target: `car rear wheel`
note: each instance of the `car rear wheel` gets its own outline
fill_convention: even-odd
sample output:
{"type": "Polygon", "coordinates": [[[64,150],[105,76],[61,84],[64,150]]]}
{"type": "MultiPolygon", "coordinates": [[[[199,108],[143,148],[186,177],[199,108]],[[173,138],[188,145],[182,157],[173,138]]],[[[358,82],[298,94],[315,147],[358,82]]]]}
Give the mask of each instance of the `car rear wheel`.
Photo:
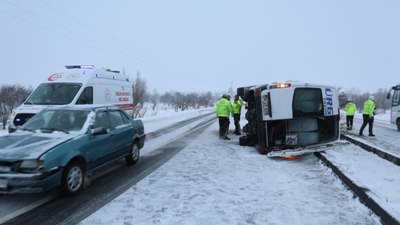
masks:
{"type": "Polygon", "coordinates": [[[400,131],[400,119],[398,119],[397,122],[397,130],[400,131]]]}
{"type": "Polygon", "coordinates": [[[63,190],[65,194],[70,195],[76,194],[78,192],[82,189],[84,181],[84,173],[82,167],[82,166],[79,162],[75,161],[73,161],[66,167],[63,178],[64,189],[63,190]]]}
{"type": "Polygon", "coordinates": [[[129,165],[133,165],[136,164],[139,159],[140,155],[140,150],[137,144],[135,143],[133,143],[130,150],[130,154],[129,155],[125,157],[126,161],[129,165]]]}

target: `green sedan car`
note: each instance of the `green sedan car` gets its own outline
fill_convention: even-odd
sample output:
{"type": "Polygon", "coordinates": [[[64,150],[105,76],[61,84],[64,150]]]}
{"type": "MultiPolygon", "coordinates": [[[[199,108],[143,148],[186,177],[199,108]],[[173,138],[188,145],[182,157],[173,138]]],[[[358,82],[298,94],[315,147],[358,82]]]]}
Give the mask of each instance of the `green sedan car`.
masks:
{"type": "Polygon", "coordinates": [[[130,165],[136,164],[139,159],[141,149],[144,145],[145,135],[142,121],[131,117],[122,109],[115,106],[108,106],[79,105],[75,106],[53,107],[43,110],[37,114],[15,132],[0,137],[0,193],[29,193],[42,192],[54,188],[60,188],[65,194],[75,194],[81,190],[84,183],[85,175],[103,169],[107,165],[123,158],[130,165]]]}

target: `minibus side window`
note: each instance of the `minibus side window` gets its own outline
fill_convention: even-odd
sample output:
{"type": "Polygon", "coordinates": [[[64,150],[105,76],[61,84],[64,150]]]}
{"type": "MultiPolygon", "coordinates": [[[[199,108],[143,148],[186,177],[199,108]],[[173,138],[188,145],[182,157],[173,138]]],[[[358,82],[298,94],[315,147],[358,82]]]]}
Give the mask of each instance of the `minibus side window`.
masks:
{"type": "Polygon", "coordinates": [[[400,103],[400,90],[395,90],[393,94],[392,105],[393,106],[398,106],[400,103]]]}
{"type": "Polygon", "coordinates": [[[77,104],[93,104],[93,87],[86,87],[81,94],[76,103],[77,104]]]}

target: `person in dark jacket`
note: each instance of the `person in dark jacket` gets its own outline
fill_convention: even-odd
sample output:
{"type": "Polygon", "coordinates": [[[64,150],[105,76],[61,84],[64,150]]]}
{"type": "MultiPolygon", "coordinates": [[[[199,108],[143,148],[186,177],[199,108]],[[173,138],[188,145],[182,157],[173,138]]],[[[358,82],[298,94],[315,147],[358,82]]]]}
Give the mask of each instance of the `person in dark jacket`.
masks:
{"type": "Polygon", "coordinates": [[[235,129],[235,133],[236,135],[240,135],[241,134],[240,131],[241,130],[240,125],[240,118],[241,114],[242,102],[238,95],[236,95],[235,94],[234,99],[232,106],[233,114],[235,129]]]}

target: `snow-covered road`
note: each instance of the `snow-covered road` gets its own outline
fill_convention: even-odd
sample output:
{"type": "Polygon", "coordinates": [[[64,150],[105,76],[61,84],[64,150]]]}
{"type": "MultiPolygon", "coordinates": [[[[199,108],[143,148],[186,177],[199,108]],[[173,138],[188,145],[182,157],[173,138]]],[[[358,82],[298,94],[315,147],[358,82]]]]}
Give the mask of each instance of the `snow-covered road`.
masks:
{"type": "MultiPolygon", "coordinates": [[[[218,122],[212,125],[197,139],[180,153],[139,183],[86,219],[81,224],[231,224],[380,224],[379,219],[357,200],[353,196],[332,173],[329,169],[319,162],[313,154],[296,160],[270,159],[257,153],[255,148],[238,146],[238,136],[231,136],[233,140],[227,141],[218,139],[218,122]]],[[[339,155],[346,160],[346,146],[339,150],[328,153],[330,157],[339,155]]],[[[387,193],[391,201],[396,201],[397,191],[395,187],[392,193],[387,193]]],[[[364,159],[370,157],[374,160],[378,157],[368,154],[364,159]]],[[[356,160],[352,156],[348,160],[356,160]]],[[[358,160],[364,160],[359,156],[358,160]]]]}
{"type": "MultiPolygon", "coordinates": [[[[232,139],[228,141],[218,139],[218,124],[216,121],[185,149],[147,177],[105,206],[81,222],[81,224],[239,224],[380,224],[379,218],[353,197],[352,193],[312,154],[295,160],[271,159],[259,154],[255,148],[238,146],[238,136],[229,135],[232,139]]],[[[399,168],[355,146],[350,145],[327,151],[323,154],[338,165],[355,179],[359,181],[359,185],[368,187],[374,198],[399,219],[400,203],[398,196],[400,191],[399,168]]],[[[399,143],[397,135],[384,118],[377,117],[375,129],[376,138],[364,137],[363,139],[394,152],[399,152],[399,143]],[[379,128],[378,122],[386,125],[379,128]]],[[[211,110],[179,113],[178,114],[144,118],[146,132],[150,132],[182,120],[201,115],[211,110]]],[[[176,135],[174,132],[147,142],[142,154],[152,154],[152,150],[169,142],[176,135]]],[[[358,132],[360,121],[356,119],[354,133],[358,132]]],[[[182,129],[176,133],[182,133],[182,129]]]]}

